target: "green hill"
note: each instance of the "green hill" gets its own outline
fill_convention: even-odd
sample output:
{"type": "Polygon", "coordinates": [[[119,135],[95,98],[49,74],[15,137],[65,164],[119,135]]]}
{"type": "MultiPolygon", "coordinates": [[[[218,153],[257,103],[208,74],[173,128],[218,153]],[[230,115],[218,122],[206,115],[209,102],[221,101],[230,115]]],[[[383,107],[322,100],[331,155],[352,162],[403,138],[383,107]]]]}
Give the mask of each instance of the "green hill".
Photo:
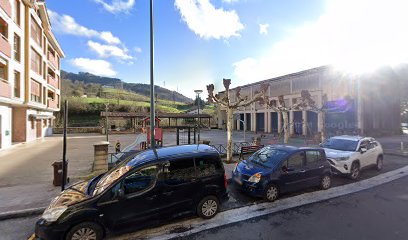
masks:
{"type": "MultiPolygon", "coordinates": [[[[77,74],[64,71],[61,71],[61,78],[64,80],[69,80],[72,82],[81,82],[85,84],[98,84],[105,88],[118,88],[126,90],[144,96],[149,97],[150,93],[150,85],[146,84],[136,83],[127,83],[117,78],[113,78],[97,76],[89,73],[80,72],[77,74]]],[[[159,86],[155,86],[155,92],[158,99],[167,100],[175,102],[191,103],[193,100],[175,91],[170,90],[159,86]]]]}

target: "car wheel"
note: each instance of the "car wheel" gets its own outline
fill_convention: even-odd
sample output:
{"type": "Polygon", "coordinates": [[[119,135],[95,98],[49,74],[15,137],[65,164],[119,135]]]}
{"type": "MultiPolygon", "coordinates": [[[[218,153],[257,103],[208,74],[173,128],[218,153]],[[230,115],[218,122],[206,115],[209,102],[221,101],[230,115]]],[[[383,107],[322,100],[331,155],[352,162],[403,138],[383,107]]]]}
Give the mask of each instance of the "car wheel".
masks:
{"type": "Polygon", "coordinates": [[[278,187],[274,184],[269,184],[265,190],[264,197],[267,201],[271,202],[275,201],[278,197],[279,196],[279,192],[278,187]]]}
{"type": "Polygon", "coordinates": [[[102,240],[103,238],[103,231],[102,227],[98,224],[91,222],[85,222],[75,226],[68,232],[66,236],[66,240],[102,240]]]}
{"type": "Polygon", "coordinates": [[[330,188],[331,186],[331,177],[328,175],[324,175],[322,179],[321,180],[320,187],[322,190],[326,190],[330,188]]]}
{"type": "Polygon", "coordinates": [[[358,163],[356,162],[354,162],[351,167],[350,172],[350,176],[349,174],[350,179],[355,180],[359,177],[360,173],[360,167],[358,163]]]}
{"type": "Polygon", "coordinates": [[[376,164],[376,169],[377,171],[381,171],[383,168],[383,158],[380,154],[380,156],[378,156],[376,164]]]}
{"type": "Polygon", "coordinates": [[[206,196],[208,197],[204,197],[199,203],[197,207],[197,214],[202,218],[207,219],[211,218],[215,216],[219,210],[219,202],[217,198],[218,197],[212,196],[206,196]]]}

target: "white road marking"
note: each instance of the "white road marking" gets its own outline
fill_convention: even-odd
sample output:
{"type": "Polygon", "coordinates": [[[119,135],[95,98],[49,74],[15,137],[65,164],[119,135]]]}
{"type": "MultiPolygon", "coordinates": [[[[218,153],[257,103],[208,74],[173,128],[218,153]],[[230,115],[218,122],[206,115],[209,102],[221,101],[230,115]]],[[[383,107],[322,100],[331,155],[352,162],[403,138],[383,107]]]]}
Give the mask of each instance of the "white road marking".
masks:
{"type": "Polygon", "coordinates": [[[378,186],[406,176],[408,176],[408,166],[398,169],[367,179],[358,182],[332,188],[328,190],[311,192],[292,197],[287,198],[270,203],[266,203],[256,204],[235,209],[228,210],[220,213],[210,220],[205,220],[198,218],[183,221],[152,229],[148,229],[134,233],[121,236],[113,239],[136,239],[140,238],[145,239],[164,240],[179,237],[187,236],[191,234],[218,227],[225,225],[242,221],[261,216],[300,206],[318,202],[357,192],[378,186]],[[174,233],[174,229],[178,228],[181,229],[191,229],[181,233],[174,233]]]}

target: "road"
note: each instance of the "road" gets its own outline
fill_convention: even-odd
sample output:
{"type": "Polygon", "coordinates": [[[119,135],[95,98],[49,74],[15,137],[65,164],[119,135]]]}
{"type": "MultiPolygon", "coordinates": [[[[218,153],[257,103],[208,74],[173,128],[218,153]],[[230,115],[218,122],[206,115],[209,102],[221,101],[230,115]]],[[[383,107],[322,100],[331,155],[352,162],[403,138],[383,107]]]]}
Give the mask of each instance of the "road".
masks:
{"type": "Polygon", "coordinates": [[[192,240],[207,239],[216,240],[233,239],[237,240],[242,239],[248,240],[277,239],[303,239],[324,240],[333,239],[384,240],[382,239],[404,240],[408,238],[408,176],[395,181],[364,191],[318,203],[287,210],[274,214],[268,215],[202,232],[183,238],[192,240]]]}
{"type": "MultiPolygon", "coordinates": [[[[404,178],[388,184],[366,191],[338,198],[337,199],[291,210],[265,217],[263,217],[237,224],[222,226],[216,231],[211,230],[192,237],[199,239],[209,239],[218,238],[218,235],[222,236],[223,232],[227,233],[237,231],[237,239],[250,239],[260,233],[264,232],[263,228],[257,225],[260,224],[269,231],[273,230],[278,232],[271,232],[270,235],[263,235],[263,239],[269,239],[265,236],[275,236],[271,234],[282,234],[280,236],[285,239],[292,239],[284,234],[286,227],[289,223],[294,233],[303,232],[312,234],[312,230],[319,227],[319,225],[308,225],[323,218],[322,225],[325,229],[329,226],[335,229],[342,226],[346,226],[350,223],[350,229],[359,230],[356,226],[362,219],[367,219],[369,224],[373,224],[383,220],[383,215],[374,215],[379,212],[394,217],[399,216],[397,224],[406,218],[408,210],[403,204],[408,204],[408,179],[404,178]],[[250,226],[249,232],[255,235],[251,236],[242,234],[247,238],[241,238],[238,229],[242,229],[244,226],[250,226]],[[400,207],[405,208],[405,212],[398,209],[400,207]],[[375,206],[381,206],[378,210],[375,206]],[[331,222],[333,225],[326,224],[331,222]]],[[[34,229],[34,223],[38,217],[30,217],[10,220],[0,221],[0,240],[6,240],[25,239],[33,233],[34,229]]],[[[241,194],[233,185],[229,185],[230,190],[231,200],[222,207],[226,210],[253,204],[262,200],[249,197],[241,194]]],[[[407,165],[408,159],[394,156],[385,156],[384,172],[396,169],[407,165]]],[[[333,180],[333,185],[338,186],[346,184],[353,183],[351,180],[336,176],[333,180]]],[[[378,175],[378,171],[371,169],[362,172],[361,180],[369,178],[378,175]]],[[[342,237],[336,238],[329,231],[320,233],[328,237],[322,239],[343,239],[342,237]]],[[[301,194],[302,192],[281,196],[284,199],[301,194]]],[[[394,220],[390,219],[387,223],[391,226],[394,220]]],[[[315,191],[317,189],[309,189],[305,192],[315,191]]],[[[133,235],[129,233],[126,238],[133,235]]],[[[120,236],[116,239],[123,239],[120,236]]],[[[315,239],[316,236],[311,237],[310,238],[315,239]]],[[[393,228],[383,228],[386,229],[395,229],[393,228]]],[[[256,237],[251,239],[260,239],[256,237]]]]}

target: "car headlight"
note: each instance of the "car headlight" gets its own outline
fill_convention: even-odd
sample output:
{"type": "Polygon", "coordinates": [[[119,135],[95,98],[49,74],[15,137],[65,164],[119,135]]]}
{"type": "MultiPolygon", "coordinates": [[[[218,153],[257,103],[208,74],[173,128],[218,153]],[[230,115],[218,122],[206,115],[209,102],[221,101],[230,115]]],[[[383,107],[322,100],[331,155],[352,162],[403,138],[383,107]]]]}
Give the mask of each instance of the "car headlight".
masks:
{"type": "Polygon", "coordinates": [[[351,157],[349,156],[346,156],[342,157],[336,158],[337,161],[344,161],[349,159],[351,157]]]}
{"type": "Polygon", "coordinates": [[[253,175],[248,179],[249,182],[258,183],[261,179],[262,176],[261,173],[257,173],[253,175]]]}
{"type": "Polygon", "coordinates": [[[45,210],[45,211],[42,216],[42,218],[48,222],[53,222],[57,221],[60,216],[67,210],[67,206],[62,206],[58,207],[52,208],[45,210]]]}

